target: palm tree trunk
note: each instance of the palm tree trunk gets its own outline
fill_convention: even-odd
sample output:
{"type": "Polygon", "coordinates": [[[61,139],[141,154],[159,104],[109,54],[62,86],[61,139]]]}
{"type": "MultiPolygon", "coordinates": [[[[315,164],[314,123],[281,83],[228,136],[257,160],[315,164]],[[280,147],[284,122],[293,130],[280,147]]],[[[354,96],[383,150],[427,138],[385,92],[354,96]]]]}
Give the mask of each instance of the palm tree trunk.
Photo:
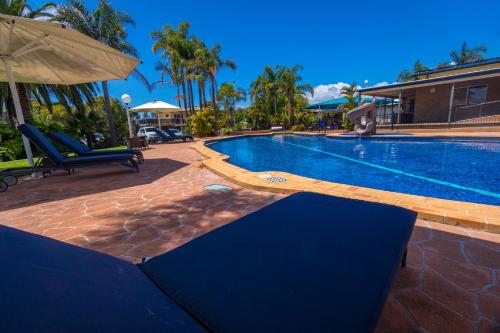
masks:
{"type": "Polygon", "coordinates": [[[277,114],[277,99],[275,95],[274,97],[274,116],[278,115],[277,114]]]}
{"type": "Polygon", "coordinates": [[[24,121],[28,123],[32,121],[33,119],[32,113],[31,110],[31,104],[25,84],[21,83],[16,83],[20,102],[24,119],[24,121]]]}
{"type": "Polygon", "coordinates": [[[191,115],[194,114],[194,97],[192,84],[192,80],[190,78],[188,81],[189,102],[190,106],[190,113],[191,115]]]}
{"type": "Polygon", "coordinates": [[[289,129],[291,129],[292,125],[292,105],[291,98],[289,98],[287,102],[287,106],[289,119],[289,129]]]}
{"type": "Polygon", "coordinates": [[[107,81],[102,81],[103,94],[104,100],[104,109],[107,115],[110,132],[112,146],[117,146],[117,137],[115,124],[113,114],[111,107],[108,85],[107,81]]]}
{"type": "Polygon", "coordinates": [[[201,85],[202,85],[200,80],[199,82],[198,80],[198,85],[197,83],[198,89],[198,94],[199,96],[198,95],[199,103],[199,108],[202,109],[203,99],[201,85]]]}
{"type": "Polygon", "coordinates": [[[178,103],[178,107],[181,108],[180,95],[180,90],[179,83],[177,83],[176,86],[177,90],[177,94],[176,98],[178,103]]]}
{"type": "Polygon", "coordinates": [[[206,88],[205,84],[206,82],[204,79],[202,82],[202,92],[203,104],[203,108],[206,109],[207,107],[206,92],[206,88]]]}
{"type": "Polygon", "coordinates": [[[181,82],[183,94],[183,99],[184,109],[187,113],[188,111],[187,102],[186,93],[186,89],[184,75],[182,70],[181,75],[181,82]]]}
{"type": "Polygon", "coordinates": [[[215,133],[218,134],[218,115],[216,103],[215,86],[215,80],[213,76],[210,76],[211,86],[211,94],[212,104],[214,116],[215,123],[214,125],[215,133]]]}

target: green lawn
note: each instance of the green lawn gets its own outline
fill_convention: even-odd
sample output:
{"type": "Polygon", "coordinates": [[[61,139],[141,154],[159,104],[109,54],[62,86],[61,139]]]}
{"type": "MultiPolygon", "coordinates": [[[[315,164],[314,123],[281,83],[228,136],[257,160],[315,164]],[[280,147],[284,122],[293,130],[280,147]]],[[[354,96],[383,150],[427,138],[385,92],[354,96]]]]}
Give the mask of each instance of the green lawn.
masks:
{"type": "MultiPolygon", "coordinates": [[[[26,159],[20,159],[22,160],[6,161],[0,161],[0,170],[10,169],[13,168],[17,168],[28,167],[28,160],[26,159]]],[[[106,150],[123,149],[127,149],[127,147],[125,146],[117,146],[119,147],[115,147],[103,149],[100,150],[106,150]]],[[[35,163],[37,159],[38,158],[35,158],[35,163]]]]}

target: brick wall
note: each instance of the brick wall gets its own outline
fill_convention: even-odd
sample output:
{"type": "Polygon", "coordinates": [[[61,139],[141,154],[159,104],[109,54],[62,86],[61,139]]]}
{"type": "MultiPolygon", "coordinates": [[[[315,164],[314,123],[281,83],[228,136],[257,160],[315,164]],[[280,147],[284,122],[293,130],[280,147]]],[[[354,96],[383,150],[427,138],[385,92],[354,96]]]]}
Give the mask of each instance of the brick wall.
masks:
{"type": "MultiPolygon", "coordinates": [[[[451,84],[435,85],[434,87],[436,91],[432,95],[431,91],[431,87],[416,88],[415,100],[414,123],[423,123],[446,122],[448,121],[448,116],[451,88],[451,84]]],[[[486,100],[488,102],[500,100],[500,78],[490,78],[488,79],[476,80],[456,83],[456,88],[488,84],[486,100]]]]}

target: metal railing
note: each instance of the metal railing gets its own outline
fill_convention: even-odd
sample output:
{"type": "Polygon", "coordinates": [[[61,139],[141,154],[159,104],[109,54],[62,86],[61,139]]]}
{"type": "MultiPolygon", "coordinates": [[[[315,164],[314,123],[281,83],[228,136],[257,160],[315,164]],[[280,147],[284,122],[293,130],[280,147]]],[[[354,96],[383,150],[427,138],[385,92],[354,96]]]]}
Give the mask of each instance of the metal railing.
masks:
{"type": "Polygon", "coordinates": [[[459,122],[470,121],[474,119],[487,117],[495,118],[492,116],[500,116],[500,100],[489,102],[479,104],[469,105],[455,108],[452,112],[451,119],[454,122],[459,122]]]}

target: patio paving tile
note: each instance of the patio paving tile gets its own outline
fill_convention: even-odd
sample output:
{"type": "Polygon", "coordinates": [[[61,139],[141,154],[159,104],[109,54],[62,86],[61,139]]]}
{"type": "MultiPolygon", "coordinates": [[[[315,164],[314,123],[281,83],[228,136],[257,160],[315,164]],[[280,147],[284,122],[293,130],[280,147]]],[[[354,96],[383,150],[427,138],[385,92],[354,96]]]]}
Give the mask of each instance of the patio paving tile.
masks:
{"type": "MultiPolygon", "coordinates": [[[[145,151],[146,161],[139,174],[112,168],[81,169],[71,176],[53,176],[45,179],[24,181],[4,194],[0,202],[0,223],[106,253],[133,262],[138,262],[144,257],[151,257],[173,249],[194,238],[261,208],[286,195],[255,191],[231,183],[200,166],[204,158],[187,144],[154,145],[152,150],[145,151]],[[204,189],[205,185],[216,183],[230,186],[232,190],[225,193],[217,193],[204,189]]],[[[400,270],[393,285],[376,332],[436,332],[500,332],[500,235],[491,233],[421,220],[417,221],[408,249],[407,267],[400,270]]],[[[361,190],[354,187],[344,195],[361,190]]]]}

